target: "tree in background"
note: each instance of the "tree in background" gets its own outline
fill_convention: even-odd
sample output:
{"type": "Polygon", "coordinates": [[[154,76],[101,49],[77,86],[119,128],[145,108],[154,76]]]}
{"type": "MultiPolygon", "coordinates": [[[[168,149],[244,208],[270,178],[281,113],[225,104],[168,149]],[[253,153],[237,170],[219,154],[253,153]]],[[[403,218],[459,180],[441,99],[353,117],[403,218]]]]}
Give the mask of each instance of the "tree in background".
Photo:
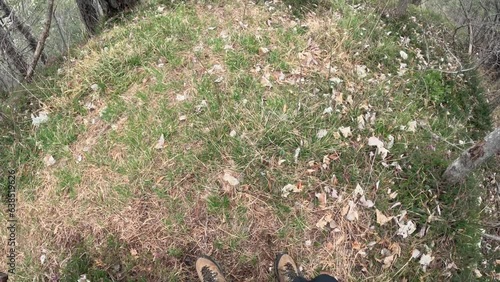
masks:
{"type": "MultiPolygon", "coordinates": [[[[30,48],[33,53],[35,52],[37,45],[37,41],[33,35],[29,26],[19,19],[17,15],[6,2],[5,0],[0,0],[0,10],[4,12],[6,17],[10,18],[12,22],[13,27],[21,33],[28,42],[30,48]]],[[[47,60],[46,54],[42,53],[41,57],[41,61],[45,64],[47,60]]]]}
{"type": "Polygon", "coordinates": [[[28,65],[25,60],[21,53],[16,49],[13,41],[9,34],[4,27],[0,26],[0,50],[4,55],[6,61],[11,62],[20,74],[24,77],[26,76],[28,69],[28,65]]]}
{"type": "Polygon", "coordinates": [[[92,35],[96,34],[98,30],[100,22],[105,19],[110,18],[128,9],[132,8],[139,3],[139,0],[76,0],[78,7],[80,12],[81,18],[86,28],[88,33],[92,35]]]}

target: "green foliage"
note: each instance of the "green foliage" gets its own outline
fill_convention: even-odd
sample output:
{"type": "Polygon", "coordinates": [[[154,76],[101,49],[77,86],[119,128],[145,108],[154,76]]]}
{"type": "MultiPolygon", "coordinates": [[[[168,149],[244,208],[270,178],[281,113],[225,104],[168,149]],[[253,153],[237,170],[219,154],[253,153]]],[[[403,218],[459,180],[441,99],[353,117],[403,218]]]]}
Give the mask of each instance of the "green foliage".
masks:
{"type": "Polygon", "coordinates": [[[230,202],[229,198],[225,195],[222,196],[218,195],[210,195],[207,199],[207,208],[210,213],[215,214],[226,214],[230,206],[230,202]]]}
{"type": "Polygon", "coordinates": [[[65,267],[62,274],[61,279],[64,281],[78,281],[82,274],[86,274],[87,279],[91,281],[114,281],[110,279],[106,271],[95,266],[90,253],[88,253],[83,247],[79,247],[74,250],[73,254],[70,258],[65,267]]]}
{"type": "Polygon", "coordinates": [[[451,86],[443,77],[442,73],[438,71],[429,71],[425,73],[422,79],[422,84],[423,82],[422,88],[426,91],[428,96],[433,103],[439,104],[447,102],[451,94],[451,86]]]}
{"type": "Polygon", "coordinates": [[[60,192],[65,193],[69,193],[71,197],[74,193],[74,190],[75,186],[79,184],[81,181],[81,176],[77,173],[71,171],[67,169],[64,169],[57,172],[56,175],[58,179],[59,183],[60,192]]]}

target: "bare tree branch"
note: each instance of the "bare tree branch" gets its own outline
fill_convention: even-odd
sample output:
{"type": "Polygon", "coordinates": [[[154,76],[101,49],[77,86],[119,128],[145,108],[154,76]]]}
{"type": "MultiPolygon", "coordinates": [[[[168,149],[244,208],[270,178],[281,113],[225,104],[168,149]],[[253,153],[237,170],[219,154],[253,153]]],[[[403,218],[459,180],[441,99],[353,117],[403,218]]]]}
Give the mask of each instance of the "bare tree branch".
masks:
{"type": "Polygon", "coordinates": [[[469,6],[469,10],[466,9],[462,0],[459,0],[459,2],[463,12],[466,19],[467,27],[468,27],[469,43],[468,52],[469,56],[472,55],[473,49],[474,39],[472,26],[471,21],[469,14],[472,4],[469,6]]]}

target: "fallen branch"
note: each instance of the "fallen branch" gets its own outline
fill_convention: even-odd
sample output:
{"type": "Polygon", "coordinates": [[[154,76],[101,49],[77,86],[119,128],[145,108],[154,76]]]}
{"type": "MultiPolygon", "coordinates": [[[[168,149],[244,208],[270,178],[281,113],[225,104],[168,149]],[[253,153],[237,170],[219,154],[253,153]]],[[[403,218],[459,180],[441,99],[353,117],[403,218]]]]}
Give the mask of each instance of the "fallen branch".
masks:
{"type": "Polygon", "coordinates": [[[34,71],[39,60],[42,54],[43,50],[45,46],[46,39],[48,38],[52,20],[54,8],[54,0],[48,0],[48,7],[45,26],[43,33],[41,35],[36,48],[32,62],[29,66],[28,69],[25,79],[27,82],[31,81],[34,71]]]}
{"type": "Polygon", "coordinates": [[[463,152],[460,157],[455,160],[446,170],[443,175],[443,180],[450,184],[456,184],[466,177],[466,175],[480,165],[485,161],[500,151],[500,127],[499,127],[485,137],[483,141],[478,142],[474,145],[463,152]]]}
{"type": "Polygon", "coordinates": [[[493,240],[500,241],[500,236],[493,235],[485,233],[484,234],[483,232],[482,237],[493,240]]]}

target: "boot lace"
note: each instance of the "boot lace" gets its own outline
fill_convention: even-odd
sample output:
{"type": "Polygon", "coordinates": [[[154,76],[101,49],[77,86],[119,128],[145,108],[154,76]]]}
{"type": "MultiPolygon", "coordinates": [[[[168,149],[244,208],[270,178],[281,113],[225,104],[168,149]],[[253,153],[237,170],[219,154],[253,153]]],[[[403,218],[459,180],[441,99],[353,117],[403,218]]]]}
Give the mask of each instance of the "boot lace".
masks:
{"type": "Polygon", "coordinates": [[[287,263],[284,266],[285,270],[284,268],[283,274],[291,281],[298,277],[296,271],[292,265],[293,264],[287,263]]]}
{"type": "Polygon", "coordinates": [[[203,280],[205,282],[215,282],[217,281],[216,277],[217,275],[218,274],[211,270],[210,269],[208,266],[204,266],[201,271],[202,272],[203,280]]]}

